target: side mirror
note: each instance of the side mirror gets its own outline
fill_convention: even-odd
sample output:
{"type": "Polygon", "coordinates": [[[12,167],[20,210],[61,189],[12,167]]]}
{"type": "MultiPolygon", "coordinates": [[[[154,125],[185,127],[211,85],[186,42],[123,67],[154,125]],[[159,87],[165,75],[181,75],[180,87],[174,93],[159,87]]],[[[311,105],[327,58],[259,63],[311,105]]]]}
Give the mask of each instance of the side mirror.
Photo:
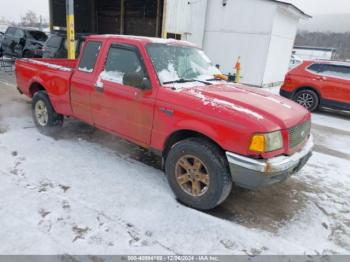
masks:
{"type": "Polygon", "coordinates": [[[143,73],[125,73],[123,77],[123,85],[126,85],[135,87],[146,90],[151,88],[151,84],[149,79],[145,77],[143,73]]]}

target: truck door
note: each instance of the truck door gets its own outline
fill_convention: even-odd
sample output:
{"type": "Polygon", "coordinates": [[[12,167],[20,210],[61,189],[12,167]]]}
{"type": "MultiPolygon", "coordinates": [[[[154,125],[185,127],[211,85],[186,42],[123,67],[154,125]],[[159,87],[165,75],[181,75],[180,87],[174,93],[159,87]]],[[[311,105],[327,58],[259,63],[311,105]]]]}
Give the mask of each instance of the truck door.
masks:
{"type": "Polygon", "coordinates": [[[155,92],[151,89],[146,90],[132,85],[125,85],[123,79],[126,74],[134,73],[141,74],[145,80],[149,79],[148,74],[141,55],[138,48],[134,46],[125,44],[111,44],[109,48],[106,52],[106,59],[104,64],[99,71],[101,71],[96,81],[96,88],[91,97],[93,119],[96,126],[103,128],[143,145],[148,145],[150,142],[153,120],[154,107],[155,103],[155,92]]]}
{"type": "Polygon", "coordinates": [[[97,41],[88,41],[85,47],[77,69],[75,70],[71,79],[71,103],[72,109],[74,116],[81,120],[90,124],[94,124],[93,123],[90,100],[91,94],[94,90],[94,85],[96,81],[96,74],[95,69],[97,60],[100,54],[102,43],[97,41]]]}

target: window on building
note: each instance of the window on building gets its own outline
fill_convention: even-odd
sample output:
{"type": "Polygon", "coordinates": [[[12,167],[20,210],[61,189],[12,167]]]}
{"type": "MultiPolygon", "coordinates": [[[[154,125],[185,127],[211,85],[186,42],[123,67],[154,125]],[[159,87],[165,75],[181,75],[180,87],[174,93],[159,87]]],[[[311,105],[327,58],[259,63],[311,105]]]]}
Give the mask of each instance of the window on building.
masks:
{"type": "Polygon", "coordinates": [[[138,52],[133,48],[127,48],[115,46],[112,46],[109,51],[105,65],[105,70],[102,72],[101,77],[104,81],[105,80],[121,84],[123,84],[123,78],[125,74],[130,73],[138,73],[146,77],[144,66],[140,59],[138,52]]]}
{"type": "Polygon", "coordinates": [[[182,37],[181,34],[171,33],[167,33],[167,37],[168,39],[172,39],[181,40],[182,37]]]}
{"type": "Polygon", "coordinates": [[[100,42],[96,42],[92,41],[87,43],[79,65],[79,70],[85,72],[89,73],[93,72],[95,67],[98,55],[101,47],[101,43],[100,42]]]}

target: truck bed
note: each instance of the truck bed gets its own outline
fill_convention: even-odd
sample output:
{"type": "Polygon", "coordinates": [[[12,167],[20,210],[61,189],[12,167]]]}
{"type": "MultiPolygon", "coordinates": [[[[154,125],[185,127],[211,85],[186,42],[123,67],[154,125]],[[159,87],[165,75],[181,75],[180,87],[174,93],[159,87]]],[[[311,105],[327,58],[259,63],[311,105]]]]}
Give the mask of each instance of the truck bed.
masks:
{"type": "Polygon", "coordinates": [[[61,59],[18,59],[16,62],[16,76],[18,89],[26,95],[32,97],[35,90],[39,89],[43,89],[47,90],[51,101],[56,112],[66,115],[71,115],[70,96],[69,92],[70,80],[73,70],[77,64],[77,60],[61,59]]]}
{"type": "Polygon", "coordinates": [[[33,59],[35,58],[31,59],[21,59],[21,61],[25,61],[29,63],[34,64],[41,65],[46,67],[55,69],[63,71],[71,71],[76,66],[77,62],[77,60],[65,59],[61,59],[39,58],[33,59]]]}

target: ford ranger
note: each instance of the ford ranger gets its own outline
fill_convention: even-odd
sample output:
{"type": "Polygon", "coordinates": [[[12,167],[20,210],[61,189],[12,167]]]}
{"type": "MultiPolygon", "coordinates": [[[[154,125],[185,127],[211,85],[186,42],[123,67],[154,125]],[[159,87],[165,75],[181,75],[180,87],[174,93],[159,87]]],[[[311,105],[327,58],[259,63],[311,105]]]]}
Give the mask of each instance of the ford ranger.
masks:
{"type": "Polygon", "coordinates": [[[58,59],[21,59],[16,62],[17,85],[20,92],[32,98],[32,108],[34,121],[39,130],[46,131],[62,125],[65,116],[72,117],[133,142],[158,154],[163,158],[164,168],[170,185],[177,199],[186,205],[201,210],[209,210],[220,204],[229,196],[233,184],[250,190],[258,189],[284,181],[297,172],[306,164],[312,154],[313,144],[310,132],[311,126],[310,113],[300,105],[279,96],[254,88],[227,82],[221,79],[219,70],[214,66],[202,50],[190,43],[182,41],[130,36],[104,35],[88,36],[78,60],[58,59]]]}

